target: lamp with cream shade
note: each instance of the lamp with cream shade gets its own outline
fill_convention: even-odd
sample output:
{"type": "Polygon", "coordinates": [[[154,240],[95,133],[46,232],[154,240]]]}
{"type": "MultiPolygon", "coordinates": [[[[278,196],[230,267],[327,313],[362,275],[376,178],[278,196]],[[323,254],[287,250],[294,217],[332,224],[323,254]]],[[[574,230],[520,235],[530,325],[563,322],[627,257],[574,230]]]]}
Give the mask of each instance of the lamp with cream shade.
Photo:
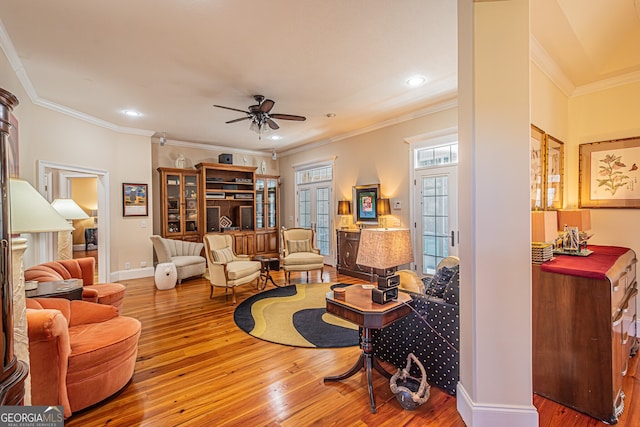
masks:
{"type": "Polygon", "coordinates": [[[410,263],[414,261],[410,230],[385,228],[369,229],[365,228],[361,232],[356,263],[360,265],[382,270],[382,274],[377,273],[378,279],[378,289],[372,289],[372,297],[375,302],[384,303],[389,301],[397,296],[399,281],[399,276],[393,274],[398,266],[410,263]]]}
{"type": "Polygon", "coordinates": [[[345,224],[346,216],[351,215],[351,201],[342,200],[338,202],[338,210],[337,214],[341,216],[341,228],[344,229],[349,227],[345,224]]]}
{"type": "MultiPolygon", "coordinates": [[[[64,218],[68,221],[69,225],[72,225],[71,221],[83,219],[88,219],[89,217],[86,213],[76,202],[71,199],[55,199],[50,205],[64,218]]],[[[64,231],[58,233],[58,259],[71,259],[73,256],[73,242],[72,233],[64,231]]]]}
{"type": "Polygon", "coordinates": [[[49,203],[30,183],[24,180],[15,178],[11,178],[10,183],[11,230],[12,234],[30,233],[72,231],[73,228],[49,203]]]}

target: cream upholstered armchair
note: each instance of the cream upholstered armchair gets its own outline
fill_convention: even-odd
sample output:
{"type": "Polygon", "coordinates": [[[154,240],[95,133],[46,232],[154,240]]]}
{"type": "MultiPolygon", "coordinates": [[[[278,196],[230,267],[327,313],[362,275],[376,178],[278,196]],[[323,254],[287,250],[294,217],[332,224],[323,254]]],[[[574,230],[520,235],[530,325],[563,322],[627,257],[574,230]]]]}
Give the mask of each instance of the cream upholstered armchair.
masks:
{"type": "Polygon", "coordinates": [[[249,283],[256,279],[256,286],[258,286],[261,269],[261,263],[258,261],[251,261],[248,255],[235,255],[233,248],[233,237],[228,234],[206,234],[204,237],[205,253],[207,258],[211,287],[210,298],[213,298],[214,287],[224,287],[226,293],[230,287],[232,290],[232,303],[236,305],[236,296],[235,287],[241,285],[249,283]]]}
{"type": "Polygon", "coordinates": [[[196,276],[202,276],[206,270],[206,259],[200,255],[203,248],[203,243],[177,240],[164,238],[157,235],[153,235],[149,237],[152,241],[158,263],[171,263],[175,264],[177,272],[177,280],[179,284],[184,279],[196,276]]]}
{"type": "Polygon", "coordinates": [[[313,248],[314,237],[314,233],[312,229],[298,228],[292,228],[288,229],[282,228],[283,252],[282,261],[285,274],[286,282],[290,284],[290,276],[292,271],[307,272],[307,280],[309,271],[319,269],[321,270],[320,274],[322,278],[324,263],[324,258],[320,253],[319,249],[313,248]]]}

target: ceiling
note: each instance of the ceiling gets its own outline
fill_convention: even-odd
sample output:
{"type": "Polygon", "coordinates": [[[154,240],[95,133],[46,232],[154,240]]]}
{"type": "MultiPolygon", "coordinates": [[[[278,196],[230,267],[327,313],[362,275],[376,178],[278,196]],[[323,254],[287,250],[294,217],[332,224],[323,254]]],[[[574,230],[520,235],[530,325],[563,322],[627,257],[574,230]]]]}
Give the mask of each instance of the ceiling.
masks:
{"type": "MultiPolygon", "coordinates": [[[[258,3],[252,0],[96,0],[92,1],[50,0],[11,1],[0,0],[0,42],[34,102],[122,131],[159,136],[165,133],[168,140],[201,143],[247,150],[283,151],[305,144],[339,138],[383,123],[421,114],[438,104],[455,99],[457,84],[457,58],[456,1],[442,0],[331,0],[317,1],[273,0],[258,3]],[[248,120],[230,124],[224,122],[242,117],[242,113],[213,107],[216,103],[245,111],[258,93],[276,101],[272,112],[306,116],[305,122],[279,120],[278,141],[250,132],[248,120]],[[404,84],[413,75],[423,75],[428,81],[415,89],[404,84]],[[123,116],[124,109],[140,111],[141,117],[123,116]]],[[[640,0],[531,0],[532,33],[538,44],[537,55],[559,69],[567,92],[599,82],[640,77],[640,0]]]]}

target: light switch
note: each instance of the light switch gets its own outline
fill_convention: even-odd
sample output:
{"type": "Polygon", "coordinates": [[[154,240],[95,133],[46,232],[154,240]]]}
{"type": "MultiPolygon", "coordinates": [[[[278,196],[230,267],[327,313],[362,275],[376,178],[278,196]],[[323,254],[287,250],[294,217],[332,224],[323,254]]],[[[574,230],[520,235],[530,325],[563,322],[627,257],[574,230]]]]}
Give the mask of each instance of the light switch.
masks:
{"type": "Polygon", "coordinates": [[[396,210],[400,210],[401,208],[401,201],[394,201],[393,204],[393,209],[396,210]]]}
{"type": "Polygon", "coordinates": [[[147,228],[147,221],[145,220],[141,220],[140,223],[140,227],[143,228],[147,228]]]}

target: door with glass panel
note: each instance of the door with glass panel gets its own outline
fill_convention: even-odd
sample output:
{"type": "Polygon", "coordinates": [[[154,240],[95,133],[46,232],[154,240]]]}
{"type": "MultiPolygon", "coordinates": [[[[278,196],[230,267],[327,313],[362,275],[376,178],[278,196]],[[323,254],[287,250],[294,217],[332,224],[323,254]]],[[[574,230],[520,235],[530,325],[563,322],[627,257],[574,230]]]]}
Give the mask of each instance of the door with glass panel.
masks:
{"type": "Polygon", "coordinates": [[[333,198],[331,195],[331,182],[324,182],[320,183],[298,185],[297,222],[297,227],[310,228],[314,230],[315,247],[319,249],[321,254],[325,257],[325,264],[335,265],[334,254],[331,250],[332,246],[331,230],[333,230],[333,198]]]}
{"type": "Polygon", "coordinates": [[[415,262],[416,272],[422,276],[434,274],[438,263],[447,256],[458,256],[458,246],[457,177],[458,152],[457,134],[449,134],[424,143],[413,149],[413,176],[414,187],[412,191],[414,203],[412,211],[412,221],[414,225],[415,253],[415,262]]]}

